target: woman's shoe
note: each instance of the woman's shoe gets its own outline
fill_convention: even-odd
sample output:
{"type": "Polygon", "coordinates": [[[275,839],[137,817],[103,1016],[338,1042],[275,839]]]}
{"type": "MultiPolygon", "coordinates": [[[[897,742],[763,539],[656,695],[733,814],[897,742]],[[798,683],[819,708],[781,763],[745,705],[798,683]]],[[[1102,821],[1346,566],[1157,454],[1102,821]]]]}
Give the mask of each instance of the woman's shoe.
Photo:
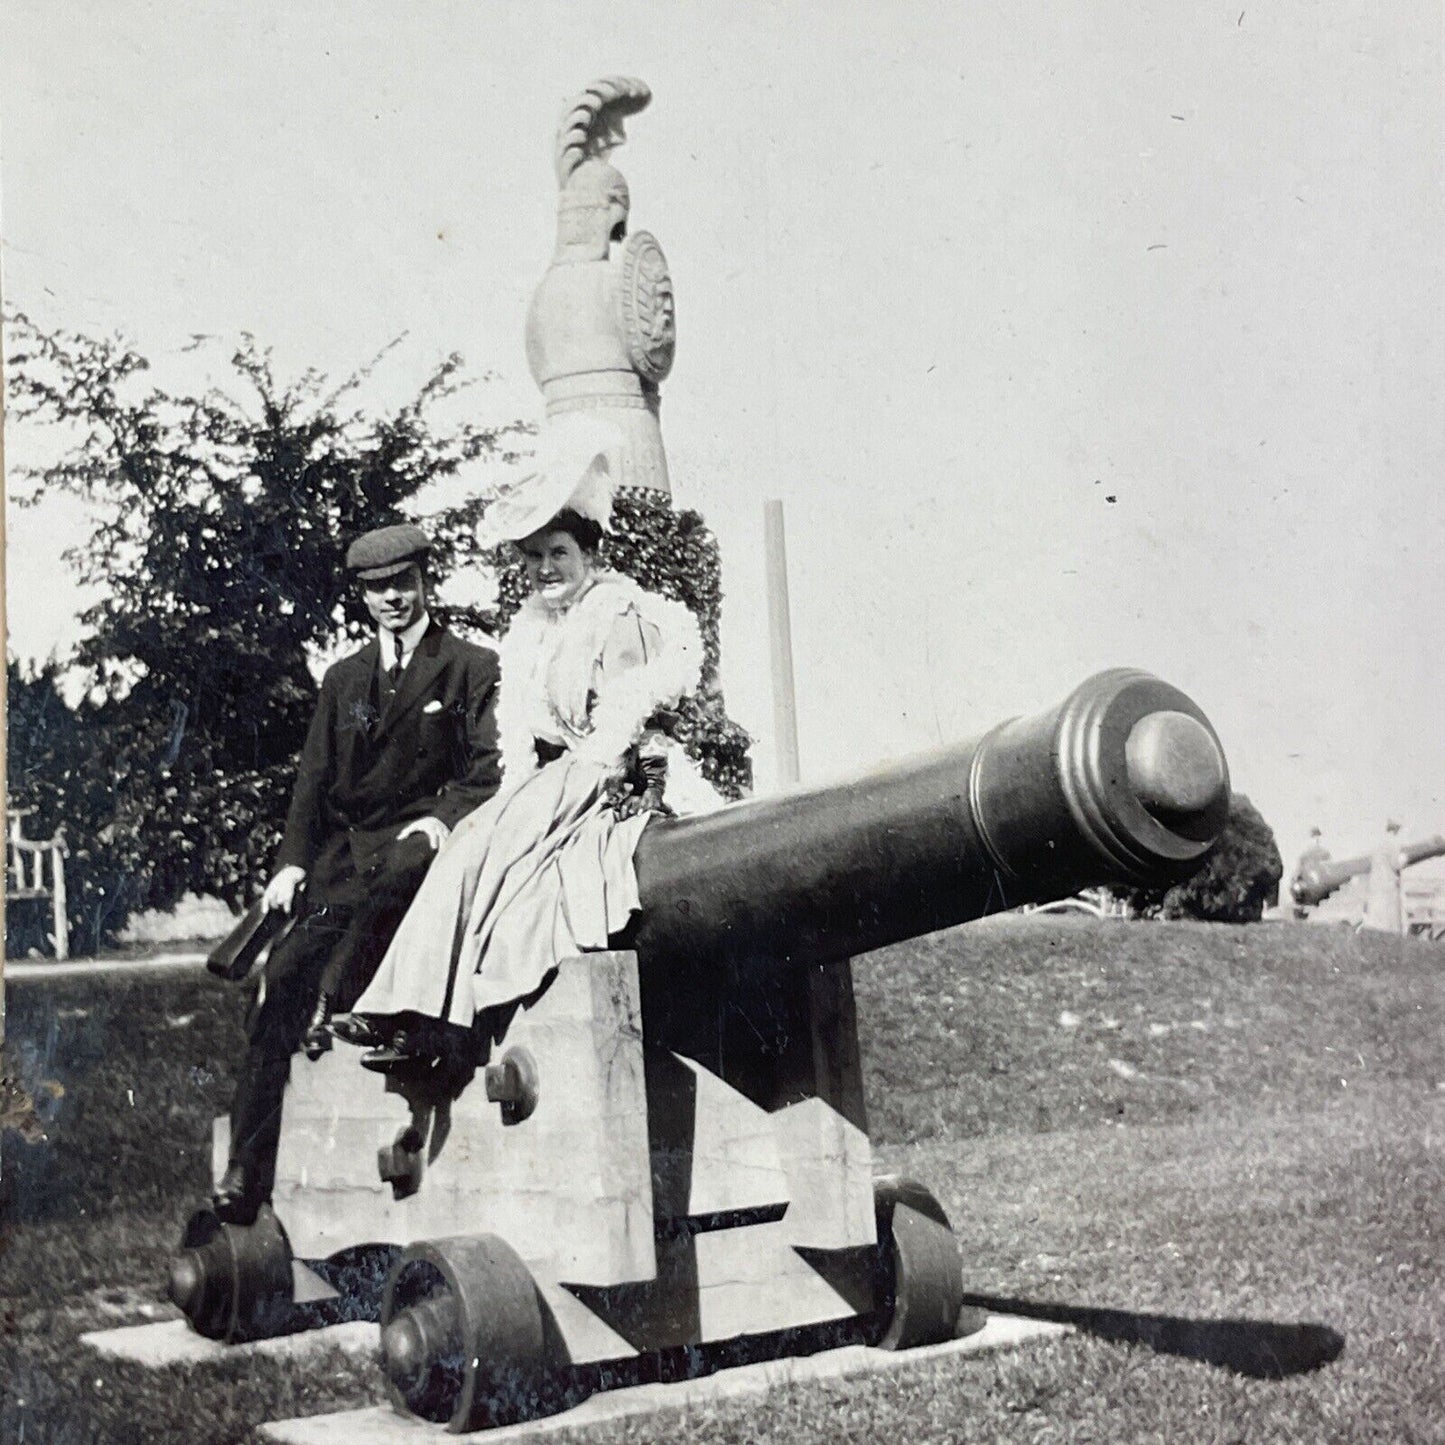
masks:
{"type": "Polygon", "coordinates": [[[387,1043],[387,1038],[372,1022],[362,1015],[347,1013],[332,1017],[329,1026],[332,1035],[358,1047],[374,1049],[387,1043]]]}
{"type": "Polygon", "coordinates": [[[437,1067],[439,1060],[435,1054],[420,1049],[403,1033],[397,1033],[390,1042],[367,1053],[360,1062],[364,1068],[393,1077],[415,1078],[428,1075],[437,1067]]]}

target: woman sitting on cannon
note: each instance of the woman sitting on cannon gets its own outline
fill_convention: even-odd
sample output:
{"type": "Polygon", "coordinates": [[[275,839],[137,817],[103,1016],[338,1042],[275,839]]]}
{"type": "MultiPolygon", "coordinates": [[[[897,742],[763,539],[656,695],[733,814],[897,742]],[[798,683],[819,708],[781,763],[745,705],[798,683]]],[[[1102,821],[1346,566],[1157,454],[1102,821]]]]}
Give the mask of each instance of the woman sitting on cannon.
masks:
{"type": "Polygon", "coordinates": [[[548,465],[492,504],[484,524],[488,541],[516,543],[532,589],[501,644],[502,669],[497,715],[504,778],[498,793],[459,824],[439,853],[372,980],[348,1016],[333,1021],[337,1036],[374,1048],[362,1062],[377,1071],[411,1074],[449,1060],[468,1062],[474,1018],[536,994],[563,958],[606,947],[639,906],[632,855],[652,813],[670,812],[663,786],[690,799],[690,812],[721,803],[689,758],[662,733],[667,710],[698,685],[704,653],[698,625],[686,607],[600,565],[599,547],[612,510],[611,435],[582,424],[553,435],[548,465]]]}

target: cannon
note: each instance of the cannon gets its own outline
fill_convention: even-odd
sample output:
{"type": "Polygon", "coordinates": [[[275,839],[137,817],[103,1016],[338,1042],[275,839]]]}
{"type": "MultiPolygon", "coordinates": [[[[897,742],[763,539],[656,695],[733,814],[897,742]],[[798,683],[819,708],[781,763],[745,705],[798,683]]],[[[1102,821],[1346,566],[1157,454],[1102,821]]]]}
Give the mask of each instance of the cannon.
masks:
{"type": "MultiPolygon", "coordinates": [[[[246,1228],[197,1215],[172,1266],[171,1293],[198,1331],[229,1341],[286,1328],[295,1301],[336,1294],[340,1269],[373,1282],[387,1385],[398,1407],[461,1432],[540,1412],[636,1361],[733,1341],[796,1349],[806,1336],[862,1339],[890,1350],[943,1341],[979,1326],[983,1317],[964,1306],[964,1252],[939,1202],[918,1182],[872,1175],[850,970],[853,954],[1089,885],[1182,877],[1198,866],[1228,817],[1226,758],[1207,719],[1183,693],[1139,671],[1114,671],[1092,678],[1051,711],[1000,725],[976,740],[840,784],[731,805],[712,815],[651,822],[636,854],[641,911],[610,950],[564,961],[540,995],[498,1028],[471,1081],[441,1094],[363,1073],[343,1050],[297,1067],[290,1087],[273,1204],[246,1228]]],[[[217,1173],[224,1161],[226,1120],[216,1121],[217,1173]]]]}
{"type": "MultiPolygon", "coordinates": [[[[1304,859],[1290,886],[1291,898],[1301,908],[1318,905],[1350,880],[1370,872],[1372,855],[1361,855],[1347,859],[1306,863],[1304,859]]],[[[1400,865],[1402,869],[1424,861],[1445,855],[1445,835],[1438,834],[1414,844],[1402,846],[1400,850],[1400,865]]]]}

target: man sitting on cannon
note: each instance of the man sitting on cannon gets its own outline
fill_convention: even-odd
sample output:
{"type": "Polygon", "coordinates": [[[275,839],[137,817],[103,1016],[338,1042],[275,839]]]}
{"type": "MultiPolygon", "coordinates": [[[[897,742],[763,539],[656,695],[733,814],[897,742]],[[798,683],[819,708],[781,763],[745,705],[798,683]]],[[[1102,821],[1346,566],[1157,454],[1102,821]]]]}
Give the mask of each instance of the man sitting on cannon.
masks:
{"type": "Polygon", "coordinates": [[[414,525],[397,525],[371,531],[352,542],[345,561],[377,626],[377,637],[327,670],[302,754],[276,868],[260,903],[267,916],[293,915],[292,925],[271,950],[254,1003],[231,1111],[229,1162],[212,1200],[214,1211],[226,1223],[248,1224],[271,1195],[283,1101],[293,1054],[304,1044],[312,1056],[329,1048],[328,1021],[333,1011],[346,1008],[366,986],[437,851],[457,822],[493,795],[501,781],[494,709],[498,672],[496,655],[447,633],[428,613],[428,537],[414,525]]]}

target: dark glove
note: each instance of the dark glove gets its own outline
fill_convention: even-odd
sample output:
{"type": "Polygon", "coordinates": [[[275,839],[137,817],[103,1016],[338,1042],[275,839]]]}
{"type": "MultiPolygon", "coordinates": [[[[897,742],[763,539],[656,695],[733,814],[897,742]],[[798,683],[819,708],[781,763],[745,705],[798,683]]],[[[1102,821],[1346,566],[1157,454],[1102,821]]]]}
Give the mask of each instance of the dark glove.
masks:
{"type": "Polygon", "coordinates": [[[666,803],[664,796],[668,767],[666,756],[638,756],[635,766],[629,774],[609,785],[609,804],[620,820],[630,818],[644,811],[666,816],[675,816],[674,810],[666,803]]]}

